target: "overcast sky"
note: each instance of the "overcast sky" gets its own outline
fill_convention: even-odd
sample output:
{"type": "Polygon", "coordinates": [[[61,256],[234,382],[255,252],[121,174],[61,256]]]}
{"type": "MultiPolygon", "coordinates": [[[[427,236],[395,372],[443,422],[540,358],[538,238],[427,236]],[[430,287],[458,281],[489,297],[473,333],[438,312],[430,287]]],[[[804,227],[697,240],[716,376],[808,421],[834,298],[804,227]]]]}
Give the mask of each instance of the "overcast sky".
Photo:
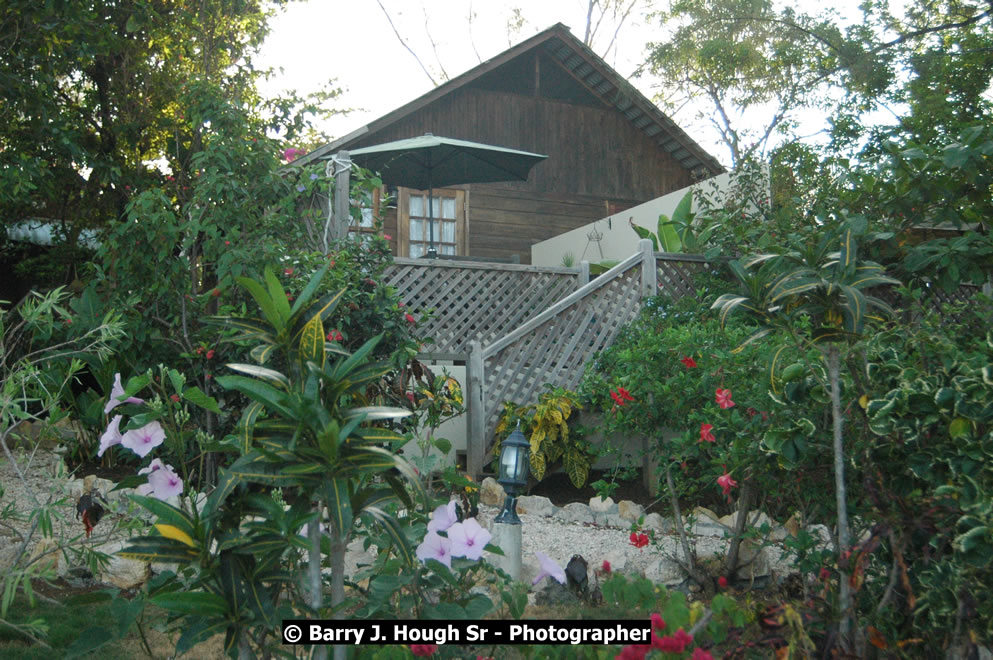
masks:
{"type": "MultiPolygon", "coordinates": [[[[344,91],[339,106],[358,109],[350,115],[333,119],[325,129],[337,138],[433,89],[433,85],[415,58],[401,44],[376,0],[305,0],[292,3],[274,20],[258,65],[283,69],[283,73],[262,88],[271,94],[285,89],[311,92],[333,77],[344,91]]],[[[581,40],[586,20],[587,0],[381,0],[398,31],[439,83],[443,82],[442,67],[451,79],[517,43],[561,21],[581,40]],[[518,32],[509,33],[508,26],[514,7],[519,7],[525,22],[518,32]],[[468,17],[471,9],[474,16],[470,24],[468,17]]],[[[641,14],[626,20],[616,47],[607,56],[607,61],[626,77],[633,72],[651,35],[641,14]]],[[[602,27],[593,44],[601,57],[614,32],[602,27]]],[[[652,91],[634,81],[650,97],[652,91]]]]}

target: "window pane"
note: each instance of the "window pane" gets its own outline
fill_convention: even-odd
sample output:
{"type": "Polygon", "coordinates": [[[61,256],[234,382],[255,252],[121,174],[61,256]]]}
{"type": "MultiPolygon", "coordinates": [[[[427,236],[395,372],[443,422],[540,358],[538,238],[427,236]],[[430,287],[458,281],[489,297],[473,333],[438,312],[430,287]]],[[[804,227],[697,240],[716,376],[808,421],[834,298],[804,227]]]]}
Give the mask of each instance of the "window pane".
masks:
{"type": "Polygon", "coordinates": [[[442,201],[442,217],[446,219],[456,219],[456,200],[453,198],[444,198],[442,201]]]}
{"type": "Polygon", "coordinates": [[[442,236],[441,237],[441,241],[447,243],[455,243],[455,232],[456,226],[454,222],[449,222],[445,221],[440,223],[442,236]]]}
{"type": "Polygon", "coordinates": [[[409,199],[409,212],[410,216],[416,216],[420,217],[424,216],[424,201],[423,197],[411,195],[409,199]]]}
{"type": "Polygon", "coordinates": [[[369,228],[373,227],[373,210],[370,208],[361,208],[361,214],[360,227],[365,227],[369,228]]]}
{"type": "Polygon", "coordinates": [[[425,240],[424,227],[425,221],[421,219],[411,218],[410,223],[410,241],[420,241],[425,240]]]}
{"type": "Polygon", "coordinates": [[[454,255],[456,254],[454,245],[441,245],[439,248],[439,253],[446,255],[454,255]]]}
{"type": "Polygon", "coordinates": [[[415,258],[422,257],[425,253],[425,245],[421,243],[410,243],[410,257],[415,258]]]}

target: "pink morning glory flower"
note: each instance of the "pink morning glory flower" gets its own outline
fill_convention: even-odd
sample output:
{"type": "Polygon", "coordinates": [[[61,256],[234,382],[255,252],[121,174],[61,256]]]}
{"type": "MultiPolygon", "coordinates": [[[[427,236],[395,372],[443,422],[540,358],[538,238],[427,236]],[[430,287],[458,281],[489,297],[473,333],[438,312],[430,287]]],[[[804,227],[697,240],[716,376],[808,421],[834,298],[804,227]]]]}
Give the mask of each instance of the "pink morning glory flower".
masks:
{"type": "Polygon", "coordinates": [[[181,494],[183,490],[183,484],[182,480],[176,473],[171,466],[160,464],[161,468],[151,472],[148,477],[148,483],[151,487],[151,495],[156,498],[161,500],[165,500],[173,496],[177,496],[181,494]]]}
{"type": "Polygon", "coordinates": [[[121,444],[130,449],[143,458],[153,449],[163,443],[165,438],[165,432],[161,425],[158,421],[153,421],[148,424],[138,429],[132,430],[123,434],[121,444]]]}
{"type": "Polygon", "coordinates": [[[110,396],[104,410],[105,414],[110,412],[114,408],[123,403],[133,403],[137,404],[144,403],[144,400],[136,397],[129,397],[123,401],[119,398],[124,395],[124,389],[122,385],[120,373],[116,373],[110,396]]]}
{"type": "Polygon", "coordinates": [[[566,580],[565,570],[549,557],[540,551],[536,551],[535,555],[539,561],[541,569],[532,582],[533,586],[546,577],[552,577],[561,584],[565,584],[566,580]]]}
{"type": "Polygon", "coordinates": [[[429,532],[447,531],[451,526],[457,522],[456,508],[456,504],[455,500],[451,500],[447,505],[442,505],[436,508],[432,515],[432,519],[428,523],[427,528],[429,532]]]}
{"type": "Polygon", "coordinates": [[[106,450],[115,445],[121,444],[122,436],[119,430],[119,425],[122,418],[120,415],[115,415],[110,422],[100,440],[100,444],[97,456],[102,457],[106,450]]]}
{"type": "MultiPolygon", "coordinates": [[[[138,471],[138,476],[149,474],[165,467],[160,458],[156,458],[146,467],[138,471]]],[[[136,493],[139,495],[146,496],[152,493],[153,487],[151,484],[147,482],[136,487],[136,493]]]]}
{"type": "Polygon", "coordinates": [[[429,559],[434,559],[451,568],[451,543],[449,539],[439,536],[436,532],[432,531],[425,536],[423,541],[417,548],[415,554],[418,558],[425,562],[429,559]]]}
{"type": "Polygon", "coordinates": [[[448,529],[448,535],[451,542],[451,554],[456,557],[464,557],[471,560],[479,560],[486,545],[492,537],[489,531],[484,528],[472,517],[461,523],[456,523],[448,529]]]}

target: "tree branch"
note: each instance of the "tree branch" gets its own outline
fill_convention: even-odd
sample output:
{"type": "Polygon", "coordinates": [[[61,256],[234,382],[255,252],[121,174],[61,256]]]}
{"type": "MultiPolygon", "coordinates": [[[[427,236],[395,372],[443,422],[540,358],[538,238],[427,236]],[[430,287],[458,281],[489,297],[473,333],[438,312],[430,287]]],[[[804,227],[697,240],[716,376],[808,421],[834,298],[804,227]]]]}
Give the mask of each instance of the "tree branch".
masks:
{"type": "Polygon", "coordinates": [[[397,38],[404,47],[413,57],[434,86],[438,86],[438,83],[430,73],[421,60],[402,37],[393,22],[388,12],[380,0],[376,1],[386,17],[397,38]]]}

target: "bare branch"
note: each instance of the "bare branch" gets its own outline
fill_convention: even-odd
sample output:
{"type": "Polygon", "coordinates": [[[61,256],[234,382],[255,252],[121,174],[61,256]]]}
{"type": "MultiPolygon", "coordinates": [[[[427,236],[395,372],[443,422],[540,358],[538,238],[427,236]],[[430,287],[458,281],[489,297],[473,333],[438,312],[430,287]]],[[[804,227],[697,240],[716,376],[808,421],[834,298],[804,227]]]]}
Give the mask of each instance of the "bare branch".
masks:
{"type": "Polygon", "coordinates": [[[482,59],[476,46],[472,30],[473,19],[475,15],[473,9],[472,0],[470,0],[469,5],[467,18],[469,41],[478,62],[482,63],[482,59]]]}
{"type": "Polygon", "coordinates": [[[430,73],[421,60],[402,37],[393,22],[388,12],[380,0],[376,1],[386,17],[397,38],[404,47],[414,58],[434,86],[438,86],[438,83],[430,73]]]}
{"type": "Polygon", "coordinates": [[[431,34],[428,19],[428,15],[426,9],[424,9],[424,31],[431,45],[434,55],[442,76],[445,81],[449,80],[449,76],[446,71],[437,50],[437,46],[431,34]]]}

